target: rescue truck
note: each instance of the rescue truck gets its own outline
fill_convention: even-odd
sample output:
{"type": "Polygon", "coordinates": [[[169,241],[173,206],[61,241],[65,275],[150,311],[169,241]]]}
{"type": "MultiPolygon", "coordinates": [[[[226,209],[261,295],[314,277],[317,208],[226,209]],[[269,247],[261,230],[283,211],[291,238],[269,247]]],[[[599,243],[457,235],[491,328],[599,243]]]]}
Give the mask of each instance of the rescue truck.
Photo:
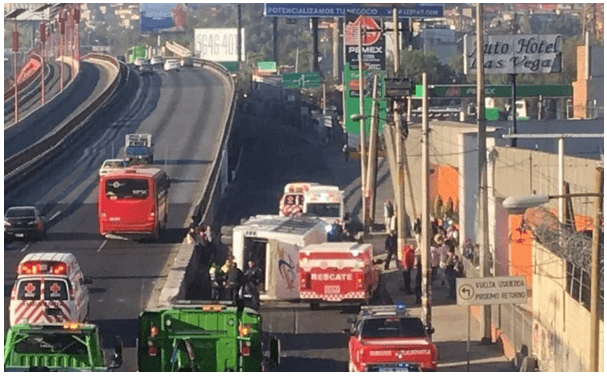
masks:
{"type": "Polygon", "coordinates": [[[313,185],[304,193],[303,210],[305,216],[315,216],[320,218],[331,224],[337,220],[341,224],[343,225],[345,215],[344,202],[344,192],[336,186],[318,185],[313,185]]]}
{"type": "Polygon", "coordinates": [[[304,193],[308,191],[310,187],[320,185],[317,183],[295,182],[297,183],[289,183],[285,185],[284,192],[279,201],[279,215],[288,217],[299,216],[303,215],[304,203],[304,193]]]}
{"type": "Polygon", "coordinates": [[[273,337],[269,342],[269,358],[264,357],[262,326],[261,317],[258,312],[241,304],[235,305],[230,302],[179,301],[171,307],[144,311],[139,316],[139,331],[137,339],[138,370],[144,372],[165,372],[188,371],[220,372],[227,371],[260,372],[278,364],[280,356],[280,342],[273,337]]]}
{"type": "Polygon", "coordinates": [[[423,371],[436,371],[438,358],[436,345],[431,342],[429,335],[434,332],[433,328],[425,327],[420,318],[411,316],[402,302],[395,305],[377,306],[362,306],[357,318],[348,319],[352,328],[343,330],[349,334],[348,348],[349,354],[349,372],[380,371],[403,371],[403,365],[416,366],[423,371]]]}
{"type": "Polygon", "coordinates": [[[4,371],[106,371],[119,368],[122,364],[122,339],[116,335],[114,342],[114,352],[112,356],[112,362],[108,367],[105,353],[102,348],[101,336],[98,327],[93,324],[71,323],[55,324],[35,325],[23,324],[10,327],[5,335],[4,350],[4,371]]]}
{"type": "Polygon", "coordinates": [[[25,256],[19,264],[17,270],[17,278],[11,292],[9,308],[10,326],[23,323],[34,324],[41,324],[71,322],[86,322],[89,318],[89,297],[87,285],[93,282],[90,278],[85,278],[75,257],[70,253],[33,253],[25,256]]]}
{"type": "Polygon", "coordinates": [[[299,253],[299,294],[302,301],[309,302],[312,309],[317,308],[320,302],[352,302],[369,303],[379,285],[380,271],[374,267],[373,258],[373,247],[369,244],[352,243],[324,243],[311,245],[301,249],[299,253]]]}
{"type": "Polygon", "coordinates": [[[234,260],[240,268],[245,271],[249,260],[254,260],[263,271],[263,284],[266,290],[261,292],[260,296],[261,300],[299,300],[299,283],[298,272],[299,250],[309,245],[327,242],[326,223],[318,218],[298,218],[282,217],[274,215],[258,215],[248,219],[242,224],[232,229],[232,249],[234,260]]]}

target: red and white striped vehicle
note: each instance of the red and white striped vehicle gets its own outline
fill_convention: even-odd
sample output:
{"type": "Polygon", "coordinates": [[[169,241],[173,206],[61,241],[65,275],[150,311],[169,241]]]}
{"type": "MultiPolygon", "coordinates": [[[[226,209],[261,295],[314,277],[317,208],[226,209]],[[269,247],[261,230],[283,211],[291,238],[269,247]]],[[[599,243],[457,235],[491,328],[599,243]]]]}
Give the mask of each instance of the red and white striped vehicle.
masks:
{"type": "Polygon", "coordinates": [[[368,244],[333,242],[328,243],[314,244],[301,249],[299,255],[300,300],[310,302],[311,308],[316,308],[320,302],[369,302],[379,285],[380,271],[373,266],[373,246],[368,244]]]}
{"type": "Polygon", "coordinates": [[[89,278],[85,278],[76,259],[72,253],[34,253],[26,255],[18,265],[17,278],[12,290],[10,298],[9,311],[10,325],[23,324],[42,324],[68,322],[87,322],[89,317],[89,297],[87,285],[92,282],[89,278]]]}

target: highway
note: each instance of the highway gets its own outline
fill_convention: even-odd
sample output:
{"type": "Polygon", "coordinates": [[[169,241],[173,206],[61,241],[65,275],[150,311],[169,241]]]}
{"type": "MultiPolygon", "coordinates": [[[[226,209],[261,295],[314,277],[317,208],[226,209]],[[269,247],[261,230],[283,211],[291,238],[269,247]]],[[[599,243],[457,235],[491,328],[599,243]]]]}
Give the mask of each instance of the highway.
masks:
{"type": "Polygon", "coordinates": [[[73,84],[78,86],[75,90],[62,99],[60,105],[49,103],[54,106],[53,110],[36,123],[26,127],[12,127],[5,130],[5,149],[4,153],[5,159],[30,146],[44,137],[74,113],[78,113],[84,108],[88,106],[92,101],[104,91],[109,84],[109,80],[110,72],[108,67],[108,63],[101,63],[97,60],[91,60],[81,62],[81,77],[73,84]]]}
{"type": "MultiPolygon", "coordinates": [[[[138,316],[154,292],[161,287],[161,283],[184,235],[192,205],[198,201],[222,134],[222,127],[228,115],[230,92],[223,78],[209,69],[187,68],[169,73],[157,69],[153,75],[141,77],[131,69],[130,84],[124,89],[129,91],[88,128],[77,143],[67,148],[60,158],[24,181],[20,188],[5,193],[5,208],[16,205],[36,205],[51,223],[45,240],[26,244],[18,242],[5,246],[5,308],[15,277],[15,267],[25,254],[33,252],[71,252],[76,256],[86,276],[91,276],[94,282],[90,287],[90,319],[99,326],[103,336],[105,349],[113,348],[113,335],[122,335],[125,347],[123,371],[134,371],[136,367],[135,342],[138,316]],[[99,235],[96,209],[98,168],[105,159],[121,157],[124,135],[132,132],[151,133],[155,144],[154,164],[165,169],[171,179],[169,223],[165,236],[159,243],[107,240],[99,235]]],[[[5,328],[8,324],[8,312],[5,312],[5,328]]]]}
{"type": "MultiPolygon", "coordinates": [[[[41,103],[41,85],[40,80],[35,80],[18,93],[19,99],[19,118],[23,119],[31,113],[39,108],[41,103]]],[[[56,95],[60,92],[61,88],[60,82],[61,76],[60,70],[62,62],[47,62],[45,76],[47,80],[45,84],[46,99],[47,103],[56,95]]],[[[5,129],[14,124],[14,96],[5,101],[4,115],[4,125],[5,129]]],[[[66,87],[71,79],[71,69],[68,64],[64,64],[64,77],[63,82],[66,87]]]]}

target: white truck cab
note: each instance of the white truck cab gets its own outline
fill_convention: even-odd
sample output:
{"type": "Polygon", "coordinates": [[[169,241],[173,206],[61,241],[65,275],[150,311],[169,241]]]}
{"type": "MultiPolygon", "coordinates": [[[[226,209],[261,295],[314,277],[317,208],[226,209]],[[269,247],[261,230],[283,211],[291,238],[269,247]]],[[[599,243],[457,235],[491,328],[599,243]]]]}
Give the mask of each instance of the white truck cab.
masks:
{"type": "Polygon", "coordinates": [[[315,185],[310,187],[308,191],[304,193],[304,206],[303,211],[306,216],[316,216],[331,224],[338,220],[342,225],[345,216],[344,201],[344,191],[340,190],[338,186],[315,185]]]}
{"type": "Polygon", "coordinates": [[[11,293],[9,307],[9,317],[10,325],[23,324],[48,324],[66,322],[87,322],[89,317],[89,295],[87,285],[92,282],[89,278],[85,278],[74,255],[70,253],[61,253],[50,252],[46,253],[33,253],[26,255],[18,265],[17,277],[11,293]]]}

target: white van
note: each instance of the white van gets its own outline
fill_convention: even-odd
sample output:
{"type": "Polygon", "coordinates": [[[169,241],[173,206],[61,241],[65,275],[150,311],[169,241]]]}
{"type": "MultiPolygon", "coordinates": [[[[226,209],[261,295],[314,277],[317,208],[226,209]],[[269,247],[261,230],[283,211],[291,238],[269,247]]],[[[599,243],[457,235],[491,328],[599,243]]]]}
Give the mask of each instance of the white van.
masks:
{"type": "Polygon", "coordinates": [[[10,326],[23,323],[30,324],[43,324],[67,322],[87,322],[89,318],[89,297],[87,285],[93,282],[89,278],[85,278],[73,254],[49,252],[27,254],[19,264],[17,277],[10,296],[9,313],[10,326]]]}

